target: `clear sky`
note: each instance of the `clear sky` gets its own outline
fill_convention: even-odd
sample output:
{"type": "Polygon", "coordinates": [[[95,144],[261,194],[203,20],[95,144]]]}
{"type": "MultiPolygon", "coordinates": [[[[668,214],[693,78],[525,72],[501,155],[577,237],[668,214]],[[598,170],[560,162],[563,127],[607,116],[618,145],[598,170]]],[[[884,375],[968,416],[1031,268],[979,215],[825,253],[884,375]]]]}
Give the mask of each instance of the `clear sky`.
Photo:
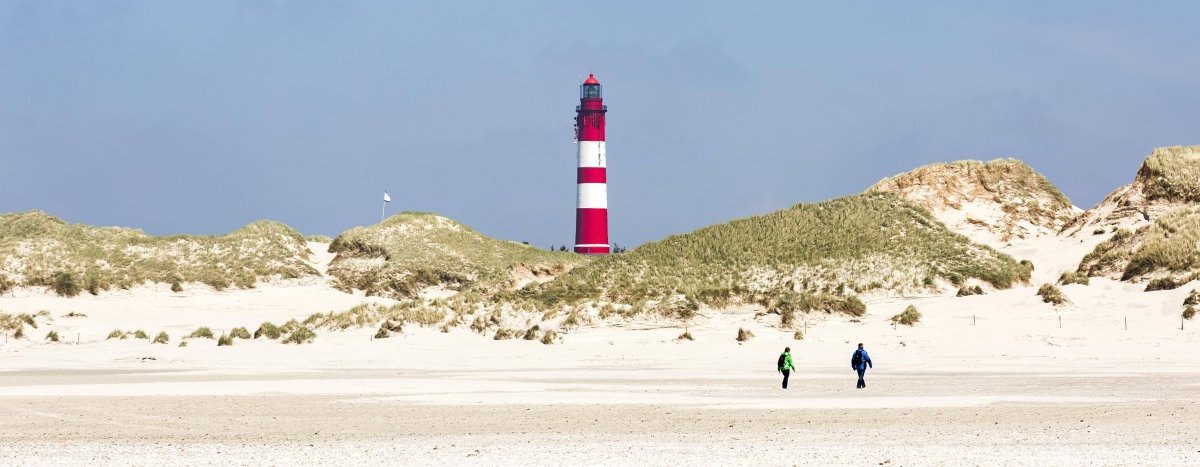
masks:
{"type": "Polygon", "coordinates": [[[1200,143],[1200,32],[1200,2],[971,2],[971,8],[942,2],[587,2],[41,1],[0,0],[0,212],[42,209],[72,222],[140,227],[153,234],[226,232],[257,219],[278,219],[306,233],[330,234],[378,221],[383,189],[393,195],[389,210],[432,211],[457,219],[487,234],[544,246],[573,243],[576,153],[571,131],[579,84],[591,71],[604,83],[608,113],[609,199],[612,242],[631,246],[730,219],[861,191],[880,178],[937,161],[1015,157],[1030,163],[1085,209],[1131,178],[1152,147],[1200,143]]]}

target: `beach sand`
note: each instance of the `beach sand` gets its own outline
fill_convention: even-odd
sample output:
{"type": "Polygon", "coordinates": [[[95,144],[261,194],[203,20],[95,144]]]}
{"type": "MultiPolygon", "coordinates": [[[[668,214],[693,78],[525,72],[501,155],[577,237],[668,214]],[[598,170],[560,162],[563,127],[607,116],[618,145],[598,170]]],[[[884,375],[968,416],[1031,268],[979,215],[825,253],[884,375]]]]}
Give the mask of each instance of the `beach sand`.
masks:
{"type": "Polygon", "coordinates": [[[191,339],[187,347],[176,346],[181,336],[202,325],[220,332],[349,307],[369,299],[318,284],[265,284],[253,290],[212,291],[140,289],[66,299],[28,290],[0,298],[0,310],[15,312],[49,311],[53,322],[30,332],[30,339],[0,342],[0,463],[8,465],[102,463],[143,465],[272,464],[565,464],[896,465],[1199,464],[1200,428],[1200,324],[1180,321],[1181,302],[1196,283],[1171,291],[1142,292],[1143,286],[1093,278],[1091,284],[1061,287],[1072,303],[1056,308],[1034,295],[1041,281],[1073,266],[1069,257],[1089,246],[1073,238],[1049,238],[1009,248],[1016,257],[1034,257],[1039,268],[1031,285],[969,297],[872,297],[862,319],[819,313],[801,317],[804,341],[755,317],[754,309],[706,310],[687,328],[696,340],[679,342],[680,323],[649,320],[611,322],[570,331],[554,346],[523,340],[496,341],[461,328],[448,333],[412,326],[390,339],[372,339],[375,328],[321,331],[313,344],[291,345],[260,339],[218,348],[211,339],[191,339]],[[857,342],[864,342],[874,361],[866,389],[855,390],[849,358],[857,342]],[[784,346],[791,346],[799,369],[787,391],[780,389],[775,359],[784,346]],[[173,340],[165,346],[137,339],[104,340],[112,329],[167,331],[173,340]],[[917,326],[893,326],[888,319],[912,303],[925,315],[917,326]],[[756,337],[742,344],[734,340],[738,327],[752,330],[756,337]],[[59,330],[63,343],[41,340],[49,329],[59,330]],[[72,310],[87,317],[63,317],[72,310]]]}

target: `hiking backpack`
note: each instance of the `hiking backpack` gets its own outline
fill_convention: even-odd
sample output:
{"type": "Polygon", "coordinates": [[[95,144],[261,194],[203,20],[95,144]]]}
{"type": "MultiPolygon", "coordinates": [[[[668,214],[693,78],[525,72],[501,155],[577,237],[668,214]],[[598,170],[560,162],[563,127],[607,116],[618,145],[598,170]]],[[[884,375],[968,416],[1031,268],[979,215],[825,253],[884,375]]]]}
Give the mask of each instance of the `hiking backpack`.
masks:
{"type": "Polygon", "coordinates": [[[785,367],[786,361],[786,355],[788,354],[781,354],[778,359],[777,366],[778,369],[782,369],[785,367]]]}
{"type": "Polygon", "coordinates": [[[862,365],[863,361],[862,354],[863,350],[859,349],[854,352],[852,359],[852,363],[851,361],[853,367],[857,368],[862,365]]]}

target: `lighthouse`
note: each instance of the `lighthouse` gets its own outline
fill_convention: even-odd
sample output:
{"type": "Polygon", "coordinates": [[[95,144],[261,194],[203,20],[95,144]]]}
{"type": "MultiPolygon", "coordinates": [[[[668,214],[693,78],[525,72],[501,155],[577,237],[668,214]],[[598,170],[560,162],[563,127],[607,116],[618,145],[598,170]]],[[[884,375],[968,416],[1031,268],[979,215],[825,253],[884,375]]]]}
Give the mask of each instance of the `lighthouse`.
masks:
{"type": "Polygon", "coordinates": [[[575,131],[578,148],[576,230],[574,252],[582,254],[610,254],[608,236],[605,131],[605,116],[607,109],[603,102],[601,84],[590,74],[580,87],[580,105],[576,107],[575,131]]]}

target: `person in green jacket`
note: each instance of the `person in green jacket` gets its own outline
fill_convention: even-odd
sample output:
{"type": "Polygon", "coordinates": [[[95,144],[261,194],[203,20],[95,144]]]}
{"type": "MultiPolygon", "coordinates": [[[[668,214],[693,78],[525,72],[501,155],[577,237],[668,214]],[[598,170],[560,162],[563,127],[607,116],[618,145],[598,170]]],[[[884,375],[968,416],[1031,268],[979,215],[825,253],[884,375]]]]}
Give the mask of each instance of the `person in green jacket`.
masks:
{"type": "Polygon", "coordinates": [[[779,356],[778,363],[778,371],[783,374],[782,388],[787,390],[790,372],[795,369],[794,363],[791,355],[790,354],[790,347],[785,347],[783,353],[779,356]]]}

